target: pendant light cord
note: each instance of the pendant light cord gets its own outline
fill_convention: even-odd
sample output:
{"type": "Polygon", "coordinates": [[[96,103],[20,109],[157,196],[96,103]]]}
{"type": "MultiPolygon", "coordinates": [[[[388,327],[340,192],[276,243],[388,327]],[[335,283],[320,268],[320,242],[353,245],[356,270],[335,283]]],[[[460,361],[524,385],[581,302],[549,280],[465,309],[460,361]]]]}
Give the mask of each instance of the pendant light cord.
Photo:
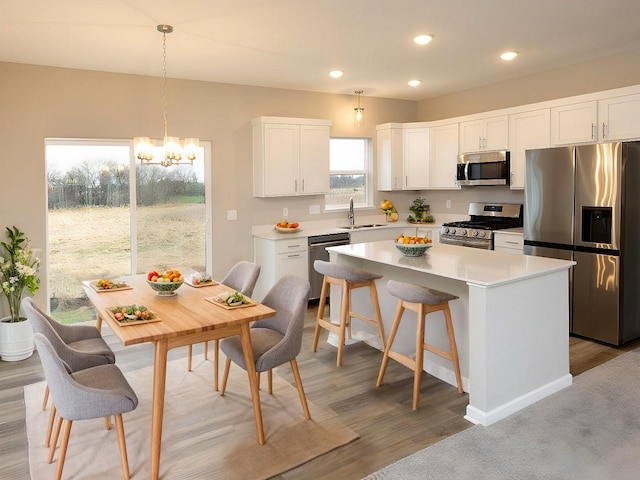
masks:
{"type": "Polygon", "coordinates": [[[167,107],[167,88],[166,57],[166,31],[163,31],[163,109],[164,131],[164,137],[167,137],[168,130],[167,107]]]}

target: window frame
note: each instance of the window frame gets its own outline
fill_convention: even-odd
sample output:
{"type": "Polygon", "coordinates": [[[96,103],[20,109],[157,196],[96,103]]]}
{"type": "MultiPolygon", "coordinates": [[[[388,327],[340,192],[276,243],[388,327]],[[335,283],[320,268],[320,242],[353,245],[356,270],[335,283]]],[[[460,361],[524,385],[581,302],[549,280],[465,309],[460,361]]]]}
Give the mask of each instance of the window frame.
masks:
{"type": "MultiPolygon", "coordinates": [[[[329,176],[334,175],[364,175],[365,179],[364,183],[365,193],[365,199],[364,203],[353,204],[355,209],[373,208],[373,167],[373,143],[370,137],[341,137],[330,137],[330,150],[332,140],[343,140],[364,141],[364,170],[331,170],[331,165],[329,165],[329,176]]],[[[349,209],[349,204],[328,205],[327,200],[331,194],[325,194],[325,212],[345,211],[349,209]]]]}

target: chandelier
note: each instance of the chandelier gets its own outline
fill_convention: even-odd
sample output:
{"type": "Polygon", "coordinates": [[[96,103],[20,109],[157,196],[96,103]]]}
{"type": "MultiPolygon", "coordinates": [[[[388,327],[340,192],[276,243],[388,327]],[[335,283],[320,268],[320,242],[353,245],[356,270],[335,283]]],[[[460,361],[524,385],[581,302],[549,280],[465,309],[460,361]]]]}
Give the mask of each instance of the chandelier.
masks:
{"type": "Polygon", "coordinates": [[[358,99],[358,104],[356,108],[354,108],[355,114],[355,118],[356,126],[359,127],[363,124],[362,123],[364,115],[364,107],[361,107],[360,102],[361,95],[364,93],[363,90],[358,90],[354,92],[357,95],[358,99]]]}
{"type": "Polygon", "coordinates": [[[134,152],[142,164],[149,165],[154,164],[166,167],[176,164],[184,164],[189,162],[191,165],[196,158],[199,142],[198,138],[186,138],[183,142],[177,137],[169,137],[168,132],[167,107],[166,42],[166,34],[173,32],[173,26],[162,24],[157,26],[157,30],[163,34],[163,116],[164,130],[163,153],[160,159],[154,153],[154,145],[149,137],[134,137],[134,152]]]}

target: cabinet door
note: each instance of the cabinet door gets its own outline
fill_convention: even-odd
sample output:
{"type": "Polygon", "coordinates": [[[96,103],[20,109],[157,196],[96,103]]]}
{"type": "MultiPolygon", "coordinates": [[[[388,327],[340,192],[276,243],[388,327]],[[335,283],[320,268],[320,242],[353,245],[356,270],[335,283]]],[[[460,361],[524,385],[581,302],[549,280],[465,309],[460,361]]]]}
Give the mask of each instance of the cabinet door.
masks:
{"type": "Polygon", "coordinates": [[[484,132],[484,120],[477,120],[475,121],[464,122],[460,123],[460,142],[459,149],[460,153],[465,153],[482,151],[484,132]]]}
{"type": "Polygon", "coordinates": [[[600,133],[603,141],[623,140],[627,140],[640,138],[640,94],[617,97],[598,101],[598,116],[600,133]]]}
{"type": "Polygon", "coordinates": [[[329,126],[317,125],[300,125],[300,134],[299,179],[297,183],[297,194],[325,194],[329,192],[329,152],[330,130],[329,126]]]}
{"type": "Polygon", "coordinates": [[[264,179],[264,192],[265,196],[280,195],[289,195],[296,194],[296,188],[298,183],[299,171],[299,126],[290,124],[265,124],[264,129],[264,167],[263,171],[264,179]]]}
{"type": "Polygon", "coordinates": [[[425,189],[429,187],[429,129],[425,127],[421,128],[414,128],[404,129],[403,145],[404,149],[404,160],[403,164],[404,170],[404,188],[410,190],[421,189],[425,189]]]}
{"type": "Polygon", "coordinates": [[[588,143],[597,141],[596,120],[597,122],[597,102],[593,101],[551,108],[551,141],[552,145],[561,145],[581,143],[588,143]]]}
{"type": "Polygon", "coordinates": [[[378,190],[383,191],[389,191],[403,188],[403,132],[401,128],[385,128],[377,131],[377,150],[378,172],[378,190]]]}
{"type": "Polygon", "coordinates": [[[509,140],[508,133],[509,135],[508,116],[501,116],[487,119],[485,122],[484,150],[490,151],[495,150],[507,150],[509,146],[509,140]]]}
{"type": "Polygon", "coordinates": [[[550,146],[550,109],[543,109],[534,111],[511,115],[509,120],[510,128],[509,136],[510,142],[510,147],[511,189],[523,189],[525,185],[525,162],[527,149],[545,148],[550,146]]]}
{"type": "Polygon", "coordinates": [[[456,182],[456,175],[458,148],[458,124],[450,124],[431,128],[431,151],[429,160],[431,169],[431,189],[460,189],[456,182]]]}
{"type": "Polygon", "coordinates": [[[305,249],[305,251],[292,252],[280,254],[277,255],[275,280],[276,281],[286,275],[291,275],[306,279],[308,279],[308,253],[305,249]]]}

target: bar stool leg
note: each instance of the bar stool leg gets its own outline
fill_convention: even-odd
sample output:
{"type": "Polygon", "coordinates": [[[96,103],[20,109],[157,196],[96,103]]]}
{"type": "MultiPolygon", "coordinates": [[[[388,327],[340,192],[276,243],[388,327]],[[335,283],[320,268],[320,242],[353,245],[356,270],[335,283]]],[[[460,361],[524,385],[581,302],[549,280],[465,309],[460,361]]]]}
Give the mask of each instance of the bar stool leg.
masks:
{"type": "Polygon", "coordinates": [[[448,333],[451,351],[451,359],[453,363],[457,386],[458,392],[462,394],[463,392],[459,361],[457,348],[451,315],[448,301],[444,307],[444,314],[446,322],[447,332],[448,333]]]}
{"type": "Polygon", "coordinates": [[[342,365],[343,350],[345,343],[345,333],[349,315],[350,317],[350,303],[351,291],[349,283],[343,279],[342,284],[342,301],[340,319],[339,341],[337,359],[336,363],[338,367],[342,365]]]}
{"type": "Polygon", "coordinates": [[[326,276],[324,276],[321,291],[320,298],[317,315],[313,343],[312,348],[312,352],[316,352],[320,334],[321,328],[319,320],[324,318],[324,313],[326,304],[326,300],[329,283],[326,276]]]}
{"type": "Polygon", "coordinates": [[[399,300],[397,304],[396,312],[394,318],[390,335],[385,347],[382,361],[376,385],[378,388],[382,385],[388,364],[389,356],[390,351],[399,327],[404,311],[403,301],[399,300]]]}
{"type": "Polygon", "coordinates": [[[419,402],[420,386],[423,367],[425,335],[426,312],[425,311],[424,304],[419,304],[417,312],[416,341],[416,355],[414,367],[414,383],[412,409],[417,410],[419,402]]]}
{"type": "Polygon", "coordinates": [[[379,337],[381,341],[381,348],[385,349],[384,331],[382,321],[381,311],[380,310],[376,285],[373,279],[370,284],[370,294],[374,310],[374,315],[377,325],[377,329],[379,337]]]}

